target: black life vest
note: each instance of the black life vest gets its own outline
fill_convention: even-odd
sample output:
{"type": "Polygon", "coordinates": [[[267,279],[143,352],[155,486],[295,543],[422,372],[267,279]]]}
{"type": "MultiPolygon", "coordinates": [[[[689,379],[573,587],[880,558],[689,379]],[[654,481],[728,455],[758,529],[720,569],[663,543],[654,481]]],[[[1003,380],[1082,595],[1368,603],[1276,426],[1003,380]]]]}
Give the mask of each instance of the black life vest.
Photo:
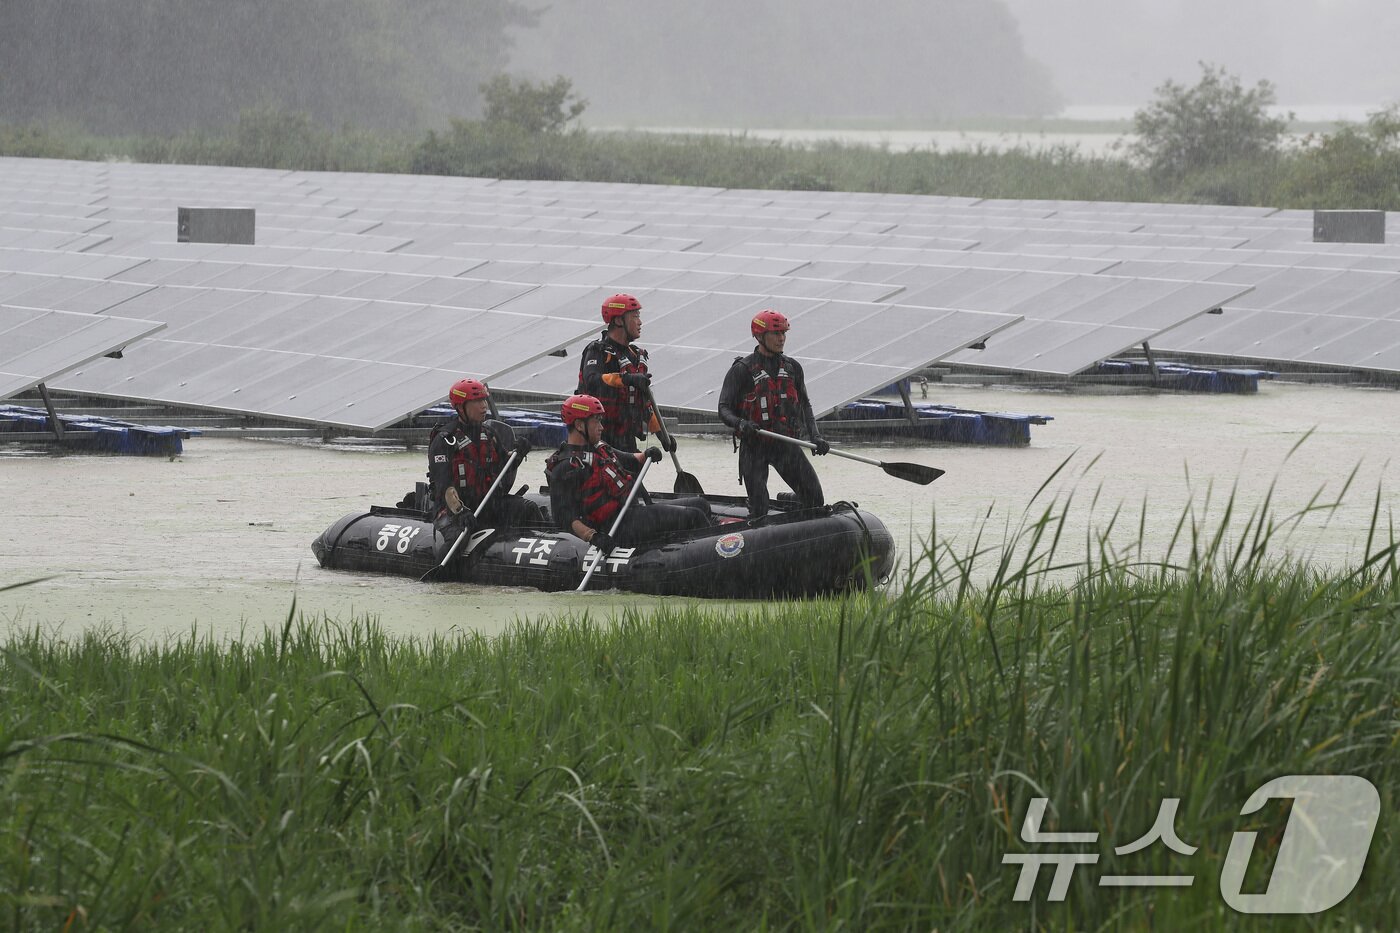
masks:
{"type": "MultiPolygon", "coordinates": [[[[616,388],[602,381],[595,395],[604,406],[603,425],[603,438],[621,442],[625,438],[645,436],[648,419],[646,402],[636,388],[625,385],[616,388]]],[[[646,349],[635,346],[625,348],[605,336],[587,346],[582,355],[585,360],[593,351],[604,354],[603,373],[615,372],[624,374],[648,372],[646,349]]],[[[594,394],[593,390],[585,386],[581,366],[576,394],[594,394]]]]}
{"type": "Polygon", "coordinates": [[[770,375],[765,365],[766,358],[756,352],[745,358],[736,358],[736,362],[743,363],[749,371],[751,381],[737,405],[739,414],[760,428],[793,437],[799,436],[801,425],[801,397],[796,383],[786,365],[787,357],[779,357],[776,375],[770,375]]]}
{"type": "Polygon", "coordinates": [[[546,472],[551,475],[560,463],[569,460],[586,472],[581,485],[582,500],[580,517],[593,528],[606,530],[606,524],[619,512],[635,481],[635,474],[624,468],[611,447],[604,443],[591,450],[584,450],[574,445],[566,445],[555,451],[546,462],[546,472]]]}

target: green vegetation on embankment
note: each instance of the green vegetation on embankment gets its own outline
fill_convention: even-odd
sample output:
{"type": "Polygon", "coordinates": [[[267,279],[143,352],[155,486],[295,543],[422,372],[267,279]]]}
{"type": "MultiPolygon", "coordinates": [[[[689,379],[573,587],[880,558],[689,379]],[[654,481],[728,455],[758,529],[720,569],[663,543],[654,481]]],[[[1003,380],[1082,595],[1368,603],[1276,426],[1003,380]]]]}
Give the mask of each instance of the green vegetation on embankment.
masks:
{"type": "Polygon", "coordinates": [[[294,114],[248,113],[226,134],[195,133],[174,137],[99,137],[60,127],[0,125],[0,155],[89,160],[115,159],[157,163],[229,165],[305,170],[443,174],[488,177],[710,186],[734,188],[826,190],[1011,198],[1259,204],[1278,207],[1400,210],[1400,146],[1357,126],[1323,137],[1310,148],[1262,160],[1249,159],[1167,182],[1124,158],[1086,155],[1072,148],[1009,151],[902,151],[833,142],[807,147],[735,136],[584,132],[532,134],[507,126],[457,120],[447,130],[410,138],[350,129],[332,132],[294,114]]]}
{"type": "Polygon", "coordinates": [[[422,640],[391,639],[367,619],[338,624],[301,614],[227,645],[195,637],[149,646],[117,634],[13,634],[0,651],[0,923],[8,929],[672,929],[921,930],[1254,928],[1224,904],[1217,884],[1232,832],[1261,829],[1248,883],[1263,885],[1286,813],[1274,808],[1239,816],[1249,793],[1284,774],[1360,774],[1380,790],[1383,814],[1360,885],[1338,906],[1311,919],[1321,928],[1392,930],[1400,913],[1396,824],[1400,593],[1395,546],[1373,540],[1361,567],[1322,573],[1273,554],[1279,523],[1261,513],[1203,528],[1184,515],[1172,556],[1154,564],[1102,537],[1072,554],[1053,508],[999,545],[936,554],[938,569],[892,593],[813,603],[657,611],[603,623],[583,616],[523,623],[496,640],[459,634],[422,640]],[[1018,870],[1001,856],[1030,851],[1017,835],[1032,797],[1050,798],[1049,830],[1099,833],[1097,867],[1077,869],[1064,903],[1046,903],[1046,876],[1029,904],[1012,900],[1018,870]],[[1127,857],[1112,851],[1149,831],[1164,797],[1181,798],[1174,829],[1195,855],[1174,855],[1161,844],[1127,857]],[[1191,888],[1102,889],[1102,874],[1191,874],[1191,888]]]}

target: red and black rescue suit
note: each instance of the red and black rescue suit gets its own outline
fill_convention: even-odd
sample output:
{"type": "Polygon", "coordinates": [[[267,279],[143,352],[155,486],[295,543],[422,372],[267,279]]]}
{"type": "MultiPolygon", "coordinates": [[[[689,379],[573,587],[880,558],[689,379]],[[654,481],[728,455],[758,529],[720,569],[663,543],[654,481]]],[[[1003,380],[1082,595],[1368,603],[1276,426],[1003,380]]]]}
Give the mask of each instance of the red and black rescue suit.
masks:
{"type": "MultiPolygon", "coordinates": [[[[635,482],[640,466],[634,454],[615,450],[605,442],[594,447],[564,443],[546,461],[546,475],[550,491],[552,517],[559,528],[572,533],[575,518],[600,533],[609,533],[635,482]]],[[[702,497],[679,499],[669,503],[647,503],[638,492],[612,541],[617,545],[631,546],[674,532],[704,527],[710,524],[709,505],[702,497]]]]}
{"type": "Polygon", "coordinates": [[[765,356],[756,350],[748,356],[737,358],[726,375],[718,404],[718,412],[722,421],[733,429],[739,441],[739,474],[747,493],[750,519],[763,517],[769,510],[768,475],[770,465],[789,486],[803,507],[818,507],[824,504],[824,495],[815,470],[801,447],[758,435],[757,428],[796,438],[803,434],[825,454],[826,444],[818,432],[806,389],[801,364],[786,355],[765,356]]]}
{"type": "Polygon", "coordinates": [[[443,545],[450,547],[460,532],[470,533],[480,527],[516,527],[540,522],[544,519],[538,505],[510,492],[521,458],[517,457],[480,516],[472,516],[504,467],[511,451],[502,445],[490,422],[472,425],[459,417],[434,427],[429,444],[429,478],[433,501],[434,526],[442,537],[443,545]],[[465,508],[455,517],[448,513],[443,494],[450,487],[455,487],[465,508]]]}

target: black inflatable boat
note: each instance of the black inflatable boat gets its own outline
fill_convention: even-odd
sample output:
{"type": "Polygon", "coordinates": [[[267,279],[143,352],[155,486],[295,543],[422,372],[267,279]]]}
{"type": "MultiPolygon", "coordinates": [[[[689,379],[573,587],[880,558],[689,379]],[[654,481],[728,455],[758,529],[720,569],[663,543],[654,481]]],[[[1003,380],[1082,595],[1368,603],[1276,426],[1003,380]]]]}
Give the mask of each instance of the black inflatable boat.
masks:
{"type": "MultiPolygon", "coordinates": [[[[743,498],[708,496],[717,524],[635,548],[616,547],[602,559],[589,584],[590,590],[617,589],[650,594],[726,598],[802,597],[861,589],[890,575],[894,561],[893,539],[879,518],[843,501],[816,509],[798,510],[778,500],[774,511],[760,522],[748,522],[743,498]]],[[[466,560],[457,559],[446,579],[478,584],[531,587],[547,591],[574,590],[601,555],[578,538],[549,526],[479,530],[466,560]]],[[[372,507],[368,513],[352,513],[336,521],[311,544],[323,568],[420,577],[437,564],[442,550],[435,546],[433,526],[426,512],[398,507],[372,507]]],[[[530,494],[548,513],[548,496],[530,494]]],[[[650,493],[660,503],[674,497],[662,493],[650,493]]]]}

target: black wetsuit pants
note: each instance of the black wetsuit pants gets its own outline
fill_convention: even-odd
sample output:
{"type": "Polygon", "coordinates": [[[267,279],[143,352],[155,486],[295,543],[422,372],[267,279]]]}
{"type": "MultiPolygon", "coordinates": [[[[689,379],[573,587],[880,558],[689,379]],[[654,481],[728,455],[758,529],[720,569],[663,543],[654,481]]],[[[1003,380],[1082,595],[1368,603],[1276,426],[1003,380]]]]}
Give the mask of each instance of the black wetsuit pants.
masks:
{"type": "Polygon", "coordinates": [[[768,513],[770,500],[767,486],[770,465],[796,495],[803,508],[815,508],[824,504],[824,495],[819,480],[807,454],[803,448],[777,441],[741,441],[739,452],[740,478],[747,492],[750,519],[763,517],[768,513]]]}
{"type": "Polygon", "coordinates": [[[639,501],[634,501],[624,517],[614,541],[619,545],[630,546],[656,538],[669,533],[705,527],[710,524],[708,504],[702,498],[688,505],[689,500],[677,500],[673,503],[657,503],[649,504],[639,501]]]}
{"type": "Polygon", "coordinates": [[[544,519],[542,510],[535,502],[514,494],[505,494],[501,491],[494,495],[477,521],[478,527],[517,527],[542,523],[544,519]]]}

